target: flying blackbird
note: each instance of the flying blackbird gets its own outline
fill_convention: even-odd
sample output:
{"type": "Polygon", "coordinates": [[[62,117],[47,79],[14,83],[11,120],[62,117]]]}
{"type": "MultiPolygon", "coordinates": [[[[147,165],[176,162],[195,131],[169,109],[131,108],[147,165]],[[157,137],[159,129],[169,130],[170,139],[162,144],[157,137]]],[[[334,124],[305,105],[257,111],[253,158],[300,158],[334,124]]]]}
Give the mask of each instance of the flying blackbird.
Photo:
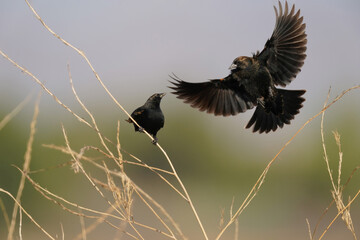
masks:
{"type": "Polygon", "coordinates": [[[305,90],[286,90],[274,87],[277,85],[284,87],[292,81],[300,71],[304,63],[307,40],[305,32],[305,24],[299,10],[295,13],[294,4],[289,12],[287,1],[284,9],[279,1],[279,11],[275,6],[276,21],[272,36],[267,41],[264,48],[261,52],[257,51],[252,57],[242,56],[235,59],[230,67],[231,72],[226,78],[210,80],[206,82],[194,83],[187,82],[182,80],[175,75],[170,77],[174,80],[171,87],[179,99],[183,99],[185,103],[189,103],[192,107],[197,108],[201,111],[206,111],[215,115],[229,116],[243,112],[256,106],[255,112],[246,126],[247,129],[254,125],[253,132],[259,131],[259,133],[265,132],[274,131],[279,127],[282,128],[286,124],[290,124],[290,122],[299,111],[305,99],[301,97],[305,92],[305,90]]]}
{"type": "Polygon", "coordinates": [[[142,127],[140,129],[130,118],[125,121],[129,122],[134,124],[135,131],[143,132],[144,128],[148,133],[152,135],[154,139],[151,143],[156,144],[158,140],[156,136],[157,132],[164,126],[164,116],[160,108],[160,104],[161,100],[165,93],[157,93],[150,96],[143,106],[137,108],[130,116],[142,127]]]}

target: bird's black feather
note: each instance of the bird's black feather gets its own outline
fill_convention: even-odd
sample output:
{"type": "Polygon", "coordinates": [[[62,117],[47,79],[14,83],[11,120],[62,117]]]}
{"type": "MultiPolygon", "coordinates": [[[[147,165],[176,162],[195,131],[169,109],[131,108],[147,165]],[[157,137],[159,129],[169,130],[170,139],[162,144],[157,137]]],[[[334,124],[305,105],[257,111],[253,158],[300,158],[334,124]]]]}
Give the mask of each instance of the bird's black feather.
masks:
{"type": "Polygon", "coordinates": [[[305,30],[305,24],[299,10],[295,12],[295,8],[294,4],[290,10],[286,1],[284,10],[279,1],[279,9],[275,8],[276,20],[275,27],[271,36],[267,41],[263,50],[255,54],[251,57],[242,56],[235,59],[230,67],[231,72],[226,78],[211,80],[206,82],[194,83],[187,82],[180,79],[176,76],[171,76],[173,86],[170,87],[175,95],[193,107],[211,114],[225,116],[234,115],[243,112],[256,106],[256,109],[246,128],[254,126],[253,131],[265,132],[274,131],[278,128],[282,128],[285,124],[289,124],[302,106],[304,90],[285,90],[274,87],[278,85],[285,87],[296,77],[304,63],[307,40],[305,30]]]}
{"type": "Polygon", "coordinates": [[[154,139],[153,143],[156,144],[157,140],[156,136],[158,131],[163,128],[165,119],[162,111],[160,107],[160,103],[162,98],[165,94],[164,93],[160,94],[157,93],[152,95],[146,102],[144,105],[134,110],[131,116],[141,127],[140,129],[130,118],[125,121],[127,121],[134,124],[135,131],[140,131],[140,132],[144,129],[150,134],[152,135],[154,139]]]}

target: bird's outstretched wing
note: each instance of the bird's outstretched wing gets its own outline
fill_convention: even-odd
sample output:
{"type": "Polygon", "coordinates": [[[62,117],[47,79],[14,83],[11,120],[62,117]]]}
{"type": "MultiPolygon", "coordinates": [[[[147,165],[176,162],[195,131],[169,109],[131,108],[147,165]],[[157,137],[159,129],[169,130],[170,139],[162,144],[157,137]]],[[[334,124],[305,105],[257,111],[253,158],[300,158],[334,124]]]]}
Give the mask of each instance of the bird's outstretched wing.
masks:
{"type": "Polygon", "coordinates": [[[229,75],[226,79],[216,79],[205,82],[195,83],[186,82],[180,79],[174,75],[175,76],[170,76],[174,81],[170,81],[174,86],[169,87],[176,91],[172,92],[180,99],[183,99],[185,103],[189,103],[192,107],[197,108],[201,111],[205,111],[212,114],[225,116],[234,115],[252,108],[256,105],[256,99],[252,99],[251,97],[242,86],[229,75]]]}
{"type": "Polygon", "coordinates": [[[297,75],[304,63],[307,42],[305,30],[306,26],[303,22],[303,18],[300,14],[300,9],[295,14],[295,6],[293,5],[289,13],[289,10],[287,2],[285,2],[285,10],[279,1],[279,12],[274,6],[276,17],[276,21],[274,30],[270,39],[266,42],[265,47],[261,53],[257,53],[254,57],[267,66],[273,78],[276,85],[285,86],[291,82],[297,75]]]}

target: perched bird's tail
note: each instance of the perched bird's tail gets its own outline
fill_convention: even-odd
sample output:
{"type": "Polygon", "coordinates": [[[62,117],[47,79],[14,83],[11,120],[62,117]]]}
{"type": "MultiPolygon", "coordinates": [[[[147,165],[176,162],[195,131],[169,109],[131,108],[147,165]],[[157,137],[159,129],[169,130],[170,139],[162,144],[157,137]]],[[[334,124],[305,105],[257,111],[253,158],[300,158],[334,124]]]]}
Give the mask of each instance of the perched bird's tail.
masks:
{"type": "Polygon", "coordinates": [[[303,90],[291,90],[277,89],[276,97],[273,101],[265,102],[264,106],[259,104],[250,120],[246,126],[246,128],[250,128],[254,124],[253,132],[259,131],[259,133],[266,132],[275,131],[278,127],[282,128],[285,124],[289,124],[296,114],[298,114],[300,109],[303,105],[301,104],[306,100],[301,96],[307,91],[303,90]]]}

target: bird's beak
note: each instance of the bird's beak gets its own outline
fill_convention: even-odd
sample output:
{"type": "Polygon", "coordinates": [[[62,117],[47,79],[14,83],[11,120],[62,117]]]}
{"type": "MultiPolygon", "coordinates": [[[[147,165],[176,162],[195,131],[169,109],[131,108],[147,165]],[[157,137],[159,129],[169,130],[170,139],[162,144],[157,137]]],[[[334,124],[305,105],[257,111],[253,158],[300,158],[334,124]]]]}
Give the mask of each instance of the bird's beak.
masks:
{"type": "Polygon", "coordinates": [[[160,96],[162,98],[167,94],[165,93],[161,93],[160,96]]]}
{"type": "Polygon", "coordinates": [[[237,68],[237,65],[233,63],[232,63],[229,68],[231,70],[233,70],[237,68]]]}

